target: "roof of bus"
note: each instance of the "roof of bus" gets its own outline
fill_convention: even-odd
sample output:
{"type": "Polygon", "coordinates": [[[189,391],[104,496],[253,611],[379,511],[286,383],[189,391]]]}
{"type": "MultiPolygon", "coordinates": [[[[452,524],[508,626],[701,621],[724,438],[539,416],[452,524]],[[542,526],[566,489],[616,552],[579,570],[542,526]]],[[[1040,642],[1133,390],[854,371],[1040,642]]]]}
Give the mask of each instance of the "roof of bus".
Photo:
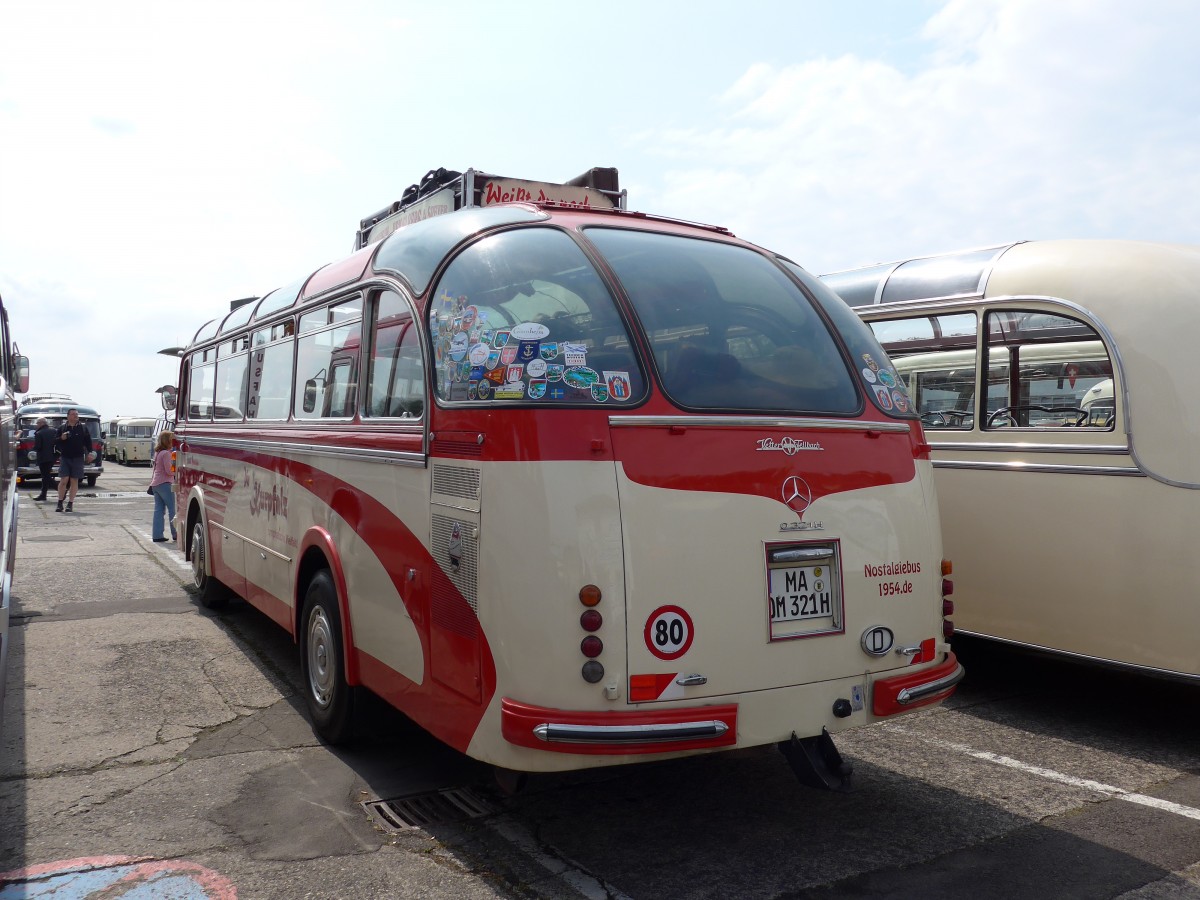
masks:
{"type": "MultiPolygon", "coordinates": [[[[579,218],[611,222],[615,219],[644,228],[649,226],[675,231],[696,231],[733,238],[732,233],[725,228],[618,209],[576,209],[547,204],[521,202],[478,207],[469,207],[406,225],[379,242],[360,249],[348,257],[320,267],[287,287],[269,292],[260,300],[249,322],[265,320],[327,292],[354,282],[370,271],[395,275],[406,283],[414,296],[424,295],[440,262],[462,242],[483,231],[508,225],[542,223],[558,218],[569,221],[579,218]]],[[[240,320],[244,313],[240,307],[222,317],[205,322],[192,338],[187,349],[210,342],[224,331],[226,321],[240,320]]]]}
{"type": "Polygon", "coordinates": [[[1200,453],[1195,445],[1195,423],[1200,421],[1200,395],[1189,377],[1195,352],[1195,334],[1200,328],[1200,246],[1117,240],[1046,240],[1005,245],[824,276],[827,283],[859,310],[884,301],[892,314],[909,302],[952,296],[993,300],[1010,297],[1062,299],[1084,311],[1115,346],[1114,366],[1124,372],[1123,389],[1128,400],[1126,425],[1138,462],[1149,474],[1169,482],[1200,488],[1200,453]]]}
{"type": "Polygon", "coordinates": [[[34,415],[60,415],[65,416],[70,409],[76,409],[81,418],[100,418],[99,413],[93,408],[70,402],[56,402],[51,402],[27,404],[18,408],[17,413],[18,417],[24,417],[34,415]]]}

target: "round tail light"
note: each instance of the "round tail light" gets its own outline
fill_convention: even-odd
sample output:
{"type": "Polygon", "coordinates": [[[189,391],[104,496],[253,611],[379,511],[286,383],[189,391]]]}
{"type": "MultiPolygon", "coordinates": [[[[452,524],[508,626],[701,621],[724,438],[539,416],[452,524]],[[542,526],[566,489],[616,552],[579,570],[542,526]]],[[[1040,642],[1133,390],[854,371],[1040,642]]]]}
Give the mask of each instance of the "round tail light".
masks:
{"type": "Polygon", "coordinates": [[[954,614],[954,601],[947,599],[943,599],[942,604],[942,616],[945,617],[950,616],[954,614]]]}
{"type": "Polygon", "coordinates": [[[594,609],[588,609],[581,614],[580,621],[581,626],[585,631],[592,632],[598,631],[603,623],[603,619],[600,613],[594,609]]]}
{"type": "Polygon", "coordinates": [[[600,602],[602,595],[600,590],[597,586],[589,584],[584,586],[579,593],[579,598],[582,604],[587,607],[594,607],[600,602]]]}
{"type": "Polygon", "coordinates": [[[603,650],[603,644],[599,637],[591,635],[584,638],[580,645],[582,653],[586,656],[593,659],[601,654],[603,650]]]}
{"type": "Polygon", "coordinates": [[[954,633],[954,623],[949,619],[944,619],[942,625],[943,637],[947,640],[951,639],[954,633]]]}

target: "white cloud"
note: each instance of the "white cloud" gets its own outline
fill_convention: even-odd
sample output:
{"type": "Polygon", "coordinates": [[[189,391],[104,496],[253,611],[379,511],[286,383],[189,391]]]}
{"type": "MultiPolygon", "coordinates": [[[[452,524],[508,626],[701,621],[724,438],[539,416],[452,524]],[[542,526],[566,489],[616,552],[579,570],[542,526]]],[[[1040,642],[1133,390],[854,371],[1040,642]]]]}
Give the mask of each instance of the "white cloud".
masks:
{"type": "Polygon", "coordinates": [[[1038,2],[1034,0],[953,0],[931,18],[923,32],[930,52],[914,71],[849,55],[776,67],[755,63],[720,98],[727,113],[719,128],[666,132],[647,140],[672,169],[655,207],[730,225],[737,233],[790,255],[811,268],[822,270],[1019,238],[1118,236],[1200,242],[1200,102],[1191,39],[1200,25],[1200,8],[1188,2],[1038,2]]]}

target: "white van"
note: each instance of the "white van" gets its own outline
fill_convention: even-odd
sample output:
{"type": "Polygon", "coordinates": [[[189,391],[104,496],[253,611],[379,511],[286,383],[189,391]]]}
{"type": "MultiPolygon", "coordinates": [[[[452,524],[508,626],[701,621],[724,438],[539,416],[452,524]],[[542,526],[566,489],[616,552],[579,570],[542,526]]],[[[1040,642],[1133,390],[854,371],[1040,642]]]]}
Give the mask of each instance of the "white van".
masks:
{"type": "Polygon", "coordinates": [[[931,449],[947,554],[956,561],[956,631],[1149,672],[1200,680],[1200,657],[1195,636],[1200,629],[1200,571],[1193,565],[1194,535],[1200,526],[1200,392],[1191,378],[1200,313],[1200,247],[1119,241],[1063,240],[1012,244],[837,273],[823,278],[872,326],[910,392],[931,449]]]}

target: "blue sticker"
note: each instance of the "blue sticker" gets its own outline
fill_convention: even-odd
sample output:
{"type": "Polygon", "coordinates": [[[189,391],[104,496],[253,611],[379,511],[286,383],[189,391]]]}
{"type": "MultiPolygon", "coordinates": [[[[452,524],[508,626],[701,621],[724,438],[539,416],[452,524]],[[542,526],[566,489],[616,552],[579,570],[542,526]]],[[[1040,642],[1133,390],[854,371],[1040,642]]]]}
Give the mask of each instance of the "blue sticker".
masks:
{"type": "Polygon", "coordinates": [[[517,357],[517,361],[523,364],[539,357],[539,345],[537,341],[520,341],[518,346],[517,357]]]}
{"type": "MultiPolygon", "coordinates": [[[[599,375],[591,368],[579,366],[567,369],[563,374],[564,383],[570,387],[582,390],[587,390],[599,381],[599,375]]],[[[607,398],[607,387],[606,389],[606,400],[607,398]]]]}
{"type": "Polygon", "coordinates": [[[529,380],[527,396],[530,400],[537,400],[542,398],[546,395],[547,389],[547,382],[543,379],[529,380]]]}
{"type": "Polygon", "coordinates": [[[549,382],[559,381],[563,379],[565,368],[562,364],[551,364],[547,366],[545,376],[549,382]]]}
{"type": "Polygon", "coordinates": [[[540,354],[542,358],[547,361],[555,359],[559,354],[559,347],[557,342],[549,342],[540,344],[540,354]]]}

